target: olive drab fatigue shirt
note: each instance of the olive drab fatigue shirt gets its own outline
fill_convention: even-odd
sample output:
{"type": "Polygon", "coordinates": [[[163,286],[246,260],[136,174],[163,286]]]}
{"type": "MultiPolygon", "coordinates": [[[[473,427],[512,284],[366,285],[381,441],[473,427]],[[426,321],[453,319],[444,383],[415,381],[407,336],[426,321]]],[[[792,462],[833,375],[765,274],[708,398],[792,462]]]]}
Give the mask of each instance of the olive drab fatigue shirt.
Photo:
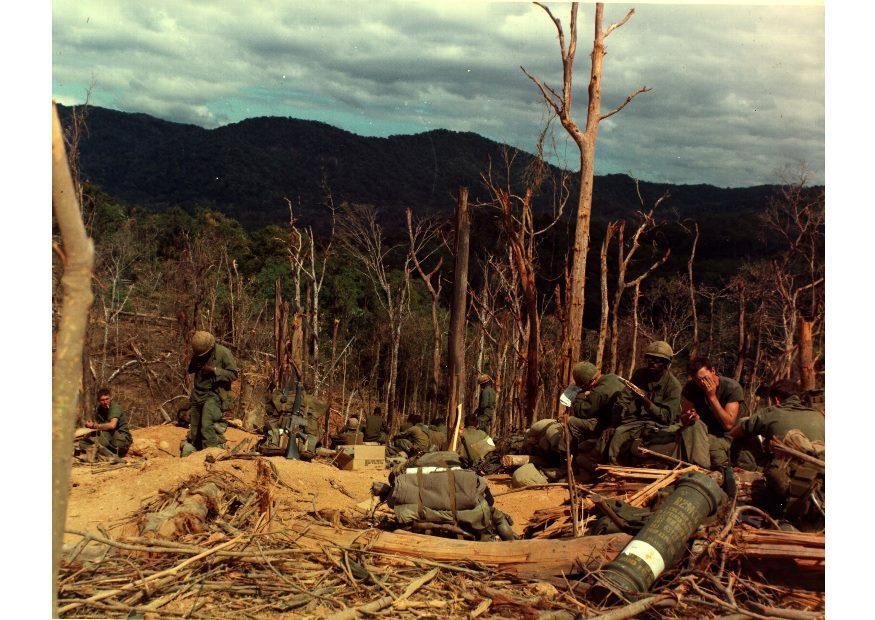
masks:
{"type": "Polygon", "coordinates": [[[94,418],[97,422],[101,424],[107,423],[114,418],[118,420],[116,428],[106,432],[111,434],[113,438],[123,438],[131,439],[130,429],[129,428],[126,415],[118,403],[112,401],[109,408],[105,408],[100,405],[96,406],[94,418]]]}
{"type": "Polygon", "coordinates": [[[217,398],[224,411],[230,407],[230,392],[231,384],[237,377],[237,366],[233,354],[225,347],[217,343],[210,352],[203,356],[193,356],[188,367],[188,372],[194,375],[194,382],[190,399],[191,403],[200,404],[211,398],[217,398]],[[207,364],[214,368],[216,374],[208,374],[202,369],[207,364]]]}
{"type": "Polygon", "coordinates": [[[768,441],[773,437],[783,439],[790,430],[797,429],[804,433],[807,438],[813,442],[825,442],[825,418],[823,414],[802,404],[798,396],[792,396],[777,406],[767,407],[748,417],[741,420],[739,424],[745,434],[749,436],[761,435],[768,441]]]}
{"type": "Polygon", "coordinates": [[[581,390],[572,402],[572,417],[589,421],[587,427],[592,426],[592,430],[598,432],[614,424],[614,414],[615,406],[619,398],[629,391],[616,374],[607,374],[602,376],[594,387],[588,393],[581,390]]]}
{"type": "Polygon", "coordinates": [[[645,392],[652,403],[652,407],[645,407],[641,401],[630,394],[635,403],[636,415],[630,417],[631,411],[623,410],[623,422],[635,420],[652,420],[664,425],[670,425],[676,422],[680,411],[681,403],[681,384],[667,368],[661,378],[654,381],[650,379],[648,368],[639,368],[634,371],[630,381],[645,392]]]}
{"type": "MultiPolygon", "coordinates": [[[[711,409],[704,391],[691,379],[684,386],[681,395],[693,404],[700,419],[705,425],[709,435],[722,437],[727,431],[711,409]]],[[[740,384],[732,378],[719,376],[719,382],[716,393],[717,398],[722,407],[732,402],[740,402],[738,419],[745,415],[744,393],[740,384]]]]}

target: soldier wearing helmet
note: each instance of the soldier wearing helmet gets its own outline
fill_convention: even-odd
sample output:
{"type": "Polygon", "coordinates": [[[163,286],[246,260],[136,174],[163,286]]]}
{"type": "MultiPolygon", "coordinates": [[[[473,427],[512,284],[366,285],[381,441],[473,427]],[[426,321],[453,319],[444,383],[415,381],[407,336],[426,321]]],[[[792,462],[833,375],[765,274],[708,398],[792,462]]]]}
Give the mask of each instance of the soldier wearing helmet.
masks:
{"type": "Polygon", "coordinates": [[[204,448],[225,446],[224,431],[228,428],[222,421],[223,411],[230,409],[230,392],[231,384],[237,377],[237,369],[236,362],[231,352],[224,346],[217,344],[213,335],[205,331],[195,331],[190,339],[193,354],[188,366],[188,373],[194,375],[192,389],[189,401],[189,411],[190,423],[188,436],[181,449],[182,456],[204,448]]]}
{"type": "Polygon", "coordinates": [[[681,401],[681,386],[679,382],[669,370],[673,354],[671,346],[665,341],[653,341],[645,348],[644,355],[645,365],[636,369],[632,374],[631,382],[641,390],[641,395],[630,391],[630,398],[625,401],[619,409],[620,414],[619,425],[611,438],[607,456],[610,463],[616,464],[628,454],[633,441],[640,438],[649,430],[674,424],[679,414],[681,401]]]}
{"type": "Polygon", "coordinates": [[[477,381],[480,387],[480,392],[478,406],[476,410],[476,414],[478,419],[478,428],[488,434],[490,433],[494,419],[497,396],[492,377],[489,374],[483,373],[477,376],[477,381]]]}
{"type": "Polygon", "coordinates": [[[614,419],[614,409],[619,399],[628,393],[628,390],[616,374],[602,374],[593,363],[584,361],[577,364],[571,369],[575,384],[580,390],[574,398],[569,409],[560,414],[560,419],[567,417],[569,430],[575,443],[580,447],[580,443],[585,440],[598,439],[606,429],[612,426],[614,419]]]}

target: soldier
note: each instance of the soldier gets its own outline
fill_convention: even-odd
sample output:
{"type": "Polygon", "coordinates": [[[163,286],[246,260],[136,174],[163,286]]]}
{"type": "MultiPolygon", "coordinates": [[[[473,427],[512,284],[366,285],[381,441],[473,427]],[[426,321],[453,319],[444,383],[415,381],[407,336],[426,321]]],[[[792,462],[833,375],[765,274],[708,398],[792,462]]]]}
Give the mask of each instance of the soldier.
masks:
{"type": "MultiPolygon", "coordinates": [[[[775,404],[739,421],[728,434],[735,439],[751,438],[759,435],[765,438],[767,447],[774,437],[798,451],[823,460],[825,453],[825,419],[822,413],[803,404],[796,384],[788,380],[780,380],[771,387],[768,395],[775,404]]],[[[771,492],[772,509],[778,514],[790,517],[798,525],[814,524],[814,529],[818,528],[823,516],[821,506],[811,505],[817,503],[817,497],[823,489],[823,469],[814,464],[783,453],[774,453],[765,466],[764,473],[768,487],[771,492]]]]}
{"type": "Polygon", "coordinates": [[[118,403],[114,402],[111,392],[108,388],[101,388],[97,394],[98,403],[94,415],[94,420],[85,421],[85,427],[101,431],[96,439],[99,451],[107,450],[114,456],[124,457],[132,443],[132,437],[129,430],[126,415],[118,403]]]}
{"type": "Polygon", "coordinates": [[[715,469],[723,469],[730,466],[730,455],[731,439],[725,435],[735,425],[744,401],[743,389],[738,382],[731,378],[720,376],[708,359],[700,357],[690,361],[687,368],[689,379],[682,391],[682,403],[680,421],[684,428],[681,434],[689,460],[698,465],[715,469]]]}
{"type": "Polygon", "coordinates": [[[645,366],[635,369],[630,381],[644,392],[643,396],[629,390],[630,398],[624,398],[619,411],[619,425],[614,432],[608,448],[608,459],[610,463],[617,464],[622,456],[627,455],[633,440],[643,437],[649,429],[658,429],[674,424],[679,413],[681,401],[681,386],[679,382],[669,370],[673,354],[671,346],[665,341],[653,341],[644,352],[645,366]]]}
{"type": "Polygon", "coordinates": [[[478,428],[488,434],[491,430],[494,418],[497,395],[494,385],[493,379],[487,374],[483,373],[478,376],[477,380],[481,390],[480,393],[478,406],[476,412],[478,419],[478,428]]]}
{"type": "Polygon", "coordinates": [[[381,444],[385,443],[387,436],[387,430],[385,422],[382,417],[380,406],[375,406],[372,413],[366,416],[364,422],[364,442],[377,442],[381,444]]]}
{"type": "Polygon", "coordinates": [[[573,377],[576,385],[580,390],[571,403],[571,416],[566,408],[560,415],[560,422],[567,417],[569,429],[573,442],[579,445],[581,441],[599,439],[604,431],[612,426],[614,419],[614,410],[619,398],[624,395],[628,396],[628,390],[617,375],[611,374],[603,375],[591,362],[580,362],[573,367],[573,377]]]}
{"type": "Polygon", "coordinates": [[[237,377],[236,361],[230,351],[225,347],[216,343],[213,335],[205,331],[197,331],[192,335],[191,342],[193,354],[188,366],[188,373],[194,375],[193,385],[189,401],[190,405],[189,412],[190,425],[187,439],[183,444],[181,451],[183,457],[197,450],[212,447],[225,447],[224,431],[227,427],[222,421],[223,411],[230,409],[230,392],[231,384],[237,377]]]}
{"type": "Polygon", "coordinates": [[[409,425],[394,442],[396,448],[404,451],[410,457],[422,454],[429,452],[432,445],[432,441],[428,431],[427,425],[424,430],[420,415],[413,414],[407,417],[409,425]]]}
{"type": "Polygon", "coordinates": [[[350,417],[347,421],[346,426],[340,434],[331,438],[331,444],[334,449],[341,445],[359,445],[363,443],[364,439],[364,434],[359,429],[359,422],[358,418],[350,417]]]}
{"type": "Polygon", "coordinates": [[[478,427],[479,422],[476,414],[469,414],[464,421],[464,427],[460,434],[457,452],[460,456],[466,457],[472,463],[477,463],[490,452],[495,449],[495,444],[491,437],[484,431],[478,427]]]}

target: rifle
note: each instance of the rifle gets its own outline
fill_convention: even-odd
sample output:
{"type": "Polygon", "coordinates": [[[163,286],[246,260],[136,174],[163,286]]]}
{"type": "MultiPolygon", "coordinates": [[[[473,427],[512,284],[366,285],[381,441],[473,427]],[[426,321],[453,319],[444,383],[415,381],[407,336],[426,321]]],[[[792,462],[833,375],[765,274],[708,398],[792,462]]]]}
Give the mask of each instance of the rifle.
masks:
{"type": "MultiPolygon", "coordinates": [[[[301,415],[301,411],[303,398],[303,388],[301,382],[297,380],[295,388],[295,394],[293,408],[291,414],[282,416],[280,423],[280,432],[287,435],[288,442],[285,454],[286,459],[300,460],[301,457],[297,442],[298,437],[302,439],[306,442],[307,435],[306,431],[307,421],[305,417],[301,415]]],[[[283,404],[287,401],[290,385],[283,389],[280,400],[283,404]]]]}

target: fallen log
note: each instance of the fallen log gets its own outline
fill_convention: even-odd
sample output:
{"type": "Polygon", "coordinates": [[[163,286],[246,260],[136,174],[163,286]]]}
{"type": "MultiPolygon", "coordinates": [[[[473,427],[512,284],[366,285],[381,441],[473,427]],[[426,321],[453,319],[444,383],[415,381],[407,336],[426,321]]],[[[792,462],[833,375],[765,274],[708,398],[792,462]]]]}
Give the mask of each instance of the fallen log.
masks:
{"type": "Polygon", "coordinates": [[[318,548],[319,543],[331,543],[341,547],[374,551],[406,557],[445,562],[474,561],[481,565],[493,567],[518,577],[563,580],[565,576],[576,572],[581,563],[590,570],[594,570],[617,555],[632,537],[625,534],[613,534],[601,536],[587,536],[571,539],[546,539],[491,542],[462,541],[401,531],[387,532],[376,530],[353,530],[342,528],[334,528],[297,522],[289,527],[300,534],[299,545],[318,548]]]}

